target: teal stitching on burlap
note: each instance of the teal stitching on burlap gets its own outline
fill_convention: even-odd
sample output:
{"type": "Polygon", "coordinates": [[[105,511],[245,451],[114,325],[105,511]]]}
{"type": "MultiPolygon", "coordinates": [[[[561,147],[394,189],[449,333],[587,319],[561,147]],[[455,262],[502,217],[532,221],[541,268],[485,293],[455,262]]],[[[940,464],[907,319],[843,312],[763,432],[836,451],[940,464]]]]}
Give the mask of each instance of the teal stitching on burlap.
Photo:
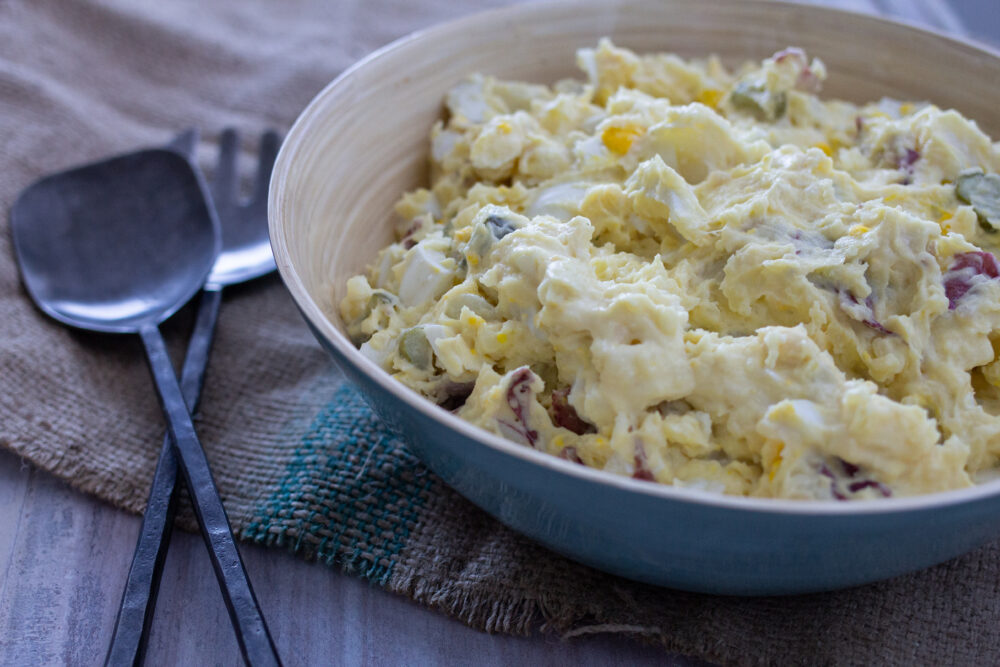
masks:
{"type": "Polygon", "coordinates": [[[409,538],[410,524],[414,522],[435,479],[374,416],[353,386],[344,383],[312,420],[287,466],[285,475],[243,531],[243,538],[268,545],[280,546],[360,574],[372,581],[383,584],[388,580],[393,564],[409,538]],[[313,507],[305,517],[293,517],[297,503],[302,506],[307,491],[327,498],[313,507]],[[388,537],[378,524],[380,520],[393,520],[388,537]],[[318,535],[321,530],[329,531],[313,544],[305,539],[307,534],[318,535]],[[368,494],[360,499],[353,497],[360,493],[368,494]],[[330,482],[324,493],[323,481],[330,482]],[[359,517],[367,513],[367,523],[359,517]]]}

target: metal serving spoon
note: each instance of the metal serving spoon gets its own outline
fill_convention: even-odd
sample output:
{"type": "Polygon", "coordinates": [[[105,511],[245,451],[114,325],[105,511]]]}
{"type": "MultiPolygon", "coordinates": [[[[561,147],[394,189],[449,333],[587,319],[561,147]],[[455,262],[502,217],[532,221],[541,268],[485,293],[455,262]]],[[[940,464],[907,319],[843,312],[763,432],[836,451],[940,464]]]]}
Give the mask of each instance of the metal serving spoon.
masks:
{"type": "MultiPolygon", "coordinates": [[[[261,137],[255,188],[252,198],[244,204],[238,200],[238,176],[237,161],[239,138],[235,130],[227,129],[221,134],[219,159],[213,182],[212,195],[222,231],[222,247],[203,289],[181,374],[181,388],[189,409],[194,412],[198,403],[217,321],[223,287],[259,277],[276,270],[267,229],[266,204],[269,179],[280,142],[278,133],[269,130],[261,137]]],[[[167,436],[162,446],[133,559],[127,579],[106,662],[107,665],[135,664],[142,661],[155,605],[162,570],[171,536],[177,501],[177,460],[167,436]]],[[[169,147],[193,161],[198,135],[197,130],[188,130],[173,141],[169,147]]]]}
{"type": "Polygon", "coordinates": [[[199,176],[183,156],[170,150],[150,150],[125,155],[44,178],[26,189],[11,208],[11,224],[14,246],[25,287],[41,311],[71,327],[109,333],[137,333],[141,337],[173,443],[246,662],[253,664],[280,664],[248,578],[158,326],[189,300],[203,284],[221,250],[219,227],[199,176]]]}

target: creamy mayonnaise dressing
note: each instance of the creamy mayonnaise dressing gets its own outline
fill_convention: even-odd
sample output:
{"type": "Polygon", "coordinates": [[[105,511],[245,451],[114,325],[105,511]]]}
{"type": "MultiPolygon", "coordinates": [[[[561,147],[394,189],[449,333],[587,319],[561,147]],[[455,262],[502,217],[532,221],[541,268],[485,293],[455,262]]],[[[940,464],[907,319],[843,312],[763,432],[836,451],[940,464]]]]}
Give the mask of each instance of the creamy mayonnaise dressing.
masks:
{"type": "Polygon", "coordinates": [[[549,87],[471,76],[447,95],[448,120],[431,129],[431,185],[402,196],[397,242],[384,249],[365,275],[352,278],[339,311],[362,352],[403,383],[489,432],[589,466],[646,480],[752,496],[853,499],[908,495],[965,487],[996,470],[1000,448],[1000,269],[992,253],[1000,239],[1000,149],[972,122],[953,110],[888,100],[862,106],[817,98],[826,68],[794,47],[731,73],[716,59],[685,61],[673,55],[637,56],[606,41],[577,55],[587,81],[563,81],[549,87]]]}

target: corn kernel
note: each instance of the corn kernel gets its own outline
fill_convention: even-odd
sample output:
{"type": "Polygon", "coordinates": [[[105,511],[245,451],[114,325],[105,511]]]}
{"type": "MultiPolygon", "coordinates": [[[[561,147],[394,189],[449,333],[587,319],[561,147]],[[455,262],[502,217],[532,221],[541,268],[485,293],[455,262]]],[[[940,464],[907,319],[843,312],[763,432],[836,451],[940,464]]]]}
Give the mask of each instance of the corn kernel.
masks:
{"type": "Polygon", "coordinates": [[[696,98],[697,101],[709,107],[715,108],[724,96],[724,93],[720,90],[712,88],[708,88],[701,91],[696,98]]]}
{"type": "Polygon", "coordinates": [[[496,336],[497,343],[504,344],[508,341],[508,336],[506,332],[499,332],[496,336]]]}
{"type": "Polygon", "coordinates": [[[833,150],[829,144],[825,142],[821,142],[814,145],[815,148],[819,148],[822,152],[828,156],[832,156],[833,150]]]}
{"type": "Polygon", "coordinates": [[[497,124],[497,129],[503,134],[510,134],[512,130],[511,126],[507,121],[502,121],[497,124]]]}
{"type": "Polygon", "coordinates": [[[951,230],[951,226],[945,222],[953,218],[953,215],[950,211],[942,210],[939,217],[938,221],[941,226],[942,234],[948,234],[951,230]]]}
{"type": "Polygon", "coordinates": [[[868,227],[860,224],[855,224],[848,231],[849,235],[854,236],[859,236],[870,231],[868,227]]]}
{"type": "Polygon", "coordinates": [[[783,460],[782,454],[784,447],[784,443],[779,443],[777,447],[775,456],[771,464],[771,468],[769,474],[769,479],[773,481],[778,468],[783,460]]]}
{"type": "Polygon", "coordinates": [[[470,252],[467,257],[467,262],[468,260],[469,265],[474,267],[478,265],[480,261],[480,258],[476,252],[470,252]]]}
{"type": "Polygon", "coordinates": [[[613,152],[620,154],[627,153],[635,139],[642,131],[631,128],[608,127],[602,134],[602,141],[607,148],[613,152]]]}

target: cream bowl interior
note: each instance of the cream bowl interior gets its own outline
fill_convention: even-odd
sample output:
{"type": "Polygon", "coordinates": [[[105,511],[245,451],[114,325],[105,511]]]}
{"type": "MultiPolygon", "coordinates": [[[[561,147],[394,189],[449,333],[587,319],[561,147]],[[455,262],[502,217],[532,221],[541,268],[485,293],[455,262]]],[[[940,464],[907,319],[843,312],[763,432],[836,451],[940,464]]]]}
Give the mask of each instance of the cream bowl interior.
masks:
{"type": "MultiPolygon", "coordinates": [[[[413,449],[463,493],[511,525],[580,560],[633,577],[635,568],[620,567],[525,524],[527,507],[502,513],[488,486],[493,479],[478,456],[501,462],[494,477],[503,476],[502,465],[529,464],[519,475],[558,475],[625,494],[613,502],[630,503],[630,498],[656,498],[727,511],[805,517],[889,516],[973,504],[981,512],[963,511],[964,521],[997,510],[1000,482],[932,496],[857,503],[816,503],[723,497],[632,480],[576,466],[482,432],[419,397],[362,357],[348,340],[336,310],[348,278],[363,271],[382,247],[393,241],[394,203],[402,192],[425,183],[430,127],[442,115],[444,95],[451,86],[473,71],[546,84],[581,73],[575,68],[575,50],[605,37],[639,52],[673,52],[689,58],[717,54],[729,65],[759,59],[792,44],[825,61],[830,74],[822,95],[861,102],[886,96],[927,101],[961,111],[993,136],[1000,136],[1000,67],[1000,57],[986,50],[908,26],[829,9],[765,2],[682,0],[638,1],[581,0],[516,6],[469,17],[405,37],[362,60],[319,93],[293,126],[276,162],[270,190],[270,231],[279,271],[308,323],[342,368],[365,387],[382,417],[405,432],[419,433],[415,420],[440,428],[444,439],[465,442],[482,494],[443,473],[464,463],[436,458],[438,443],[411,437],[413,449]]],[[[943,551],[858,576],[801,585],[776,586],[777,569],[767,586],[704,586],[690,572],[637,578],[698,590],[745,593],[815,590],[868,581],[936,562],[975,546],[967,541],[943,551]]],[[[526,488],[526,502],[546,501],[526,488]]],[[[605,531],[599,539],[621,540],[624,536],[605,531]]],[[[797,582],[812,576],[804,570],[797,582]]],[[[990,536],[977,533],[979,543],[990,536]]]]}
{"type": "Polygon", "coordinates": [[[503,9],[471,17],[401,39],[361,61],[323,91],[304,113],[286,140],[284,160],[294,157],[297,179],[280,179],[278,208],[294,216],[298,233],[286,241],[302,285],[321,308],[332,314],[343,295],[346,279],[360,272],[392,238],[393,204],[402,192],[425,183],[429,129],[442,114],[444,93],[472,71],[540,83],[552,83],[560,78],[583,75],[575,66],[575,49],[594,45],[602,35],[638,52],[673,52],[688,58],[716,53],[728,64],[759,60],[788,45],[800,46],[826,63],[830,73],[822,96],[862,102],[885,96],[928,101],[959,110],[992,136],[1000,136],[1000,124],[997,56],[938,35],[845,12],[767,2],[672,0],[661,2],[586,0],[503,9]]]}

